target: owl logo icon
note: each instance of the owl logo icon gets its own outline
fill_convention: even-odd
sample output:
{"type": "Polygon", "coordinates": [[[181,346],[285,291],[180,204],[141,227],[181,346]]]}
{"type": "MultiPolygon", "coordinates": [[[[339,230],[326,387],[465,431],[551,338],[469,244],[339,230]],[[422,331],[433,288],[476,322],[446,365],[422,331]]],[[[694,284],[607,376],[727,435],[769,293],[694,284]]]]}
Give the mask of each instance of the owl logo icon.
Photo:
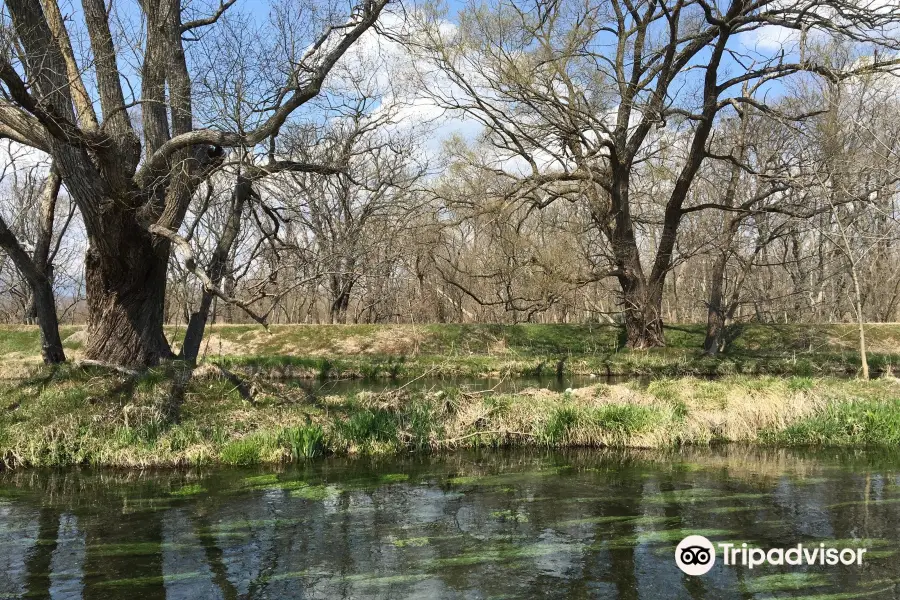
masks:
{"type": "Polygon", "coordinates": [[[675,560],[678,567],[687,575],[696,576],[702,575],[708,572],[715,564],[715,550],[713,545],[707,538],[697,535],[691,535],[684,538],[677,546],[675,552],[675,560]]]}

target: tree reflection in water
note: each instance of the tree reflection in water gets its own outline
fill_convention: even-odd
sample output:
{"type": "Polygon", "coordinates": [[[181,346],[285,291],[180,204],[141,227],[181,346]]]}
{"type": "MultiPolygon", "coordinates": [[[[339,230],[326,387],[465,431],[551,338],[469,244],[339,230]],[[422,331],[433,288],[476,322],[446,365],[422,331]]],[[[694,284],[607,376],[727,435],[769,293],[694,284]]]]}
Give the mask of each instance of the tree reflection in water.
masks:
{"type": "Polygon", "coordinates": [[[896,525],[900,520],[900,483],[896,469],[898,454],[802,452],[732,447],[661,452],[482,452],[398,460],[329,460],[272,470],[223,469],[145,472],[101,471],[15,471],[0,475],[0,598],[164,598],[168,599],[533,597],[637,599],[654,598],[771,598],[843,593],[848,597],[894,598],[900,577],[896,525]],[[869,548],[863,567],[725,567],[720,563],[705,577],[683,576],[672,559],[675,544],[687,534],[772,547],[822,541],[869,548]]]}

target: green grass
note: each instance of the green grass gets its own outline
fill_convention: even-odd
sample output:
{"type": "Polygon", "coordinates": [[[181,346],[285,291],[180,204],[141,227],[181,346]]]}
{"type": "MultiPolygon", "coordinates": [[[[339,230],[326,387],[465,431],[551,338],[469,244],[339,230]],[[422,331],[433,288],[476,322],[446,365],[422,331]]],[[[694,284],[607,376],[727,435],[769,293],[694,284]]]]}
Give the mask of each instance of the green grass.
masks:
{"type": "Polygon", "coordinates": [[[305,459],[316,458],[322,456],[325,446],[324,442],[325,436],[324,431],[320,425],[307,425],[301,427],[287,428],[283,430],[280,437],[283,444],[287,446],[290,452],[291,459],[295,461],[305,459]]]}
{"type": "Polygon", "coordinates": [[[888,378],[865,382],[847,379],[732,375],[714,381],[683,377],[617,385],[599,384],[565,393],[533,389],[515,393],[491,394],[396,390],[308,398],[300,389],[273,380],[255,379],[253,401],[243,398],[232,383],[215,375],[197,376],[188,385],[177,423],[165,419],[163,411],[176,365],[166,365],[136,378],[67,365],[54,369],[40,367],[28,379],[0,382],[0,460],[6,467],[84,465],[150,466],[222,463],[237,465],[298,461],[329,454],[370,455],[483,446],[516,446],[661,447],[731,441],[783,445],[852,446],[896,446],[900,441],[900,381],[888,378]]]}
{"type": "MultiPolygon", "coordinates": [[[[41,350],[39,333],[37,326],[18,326],[5,325],[0,327],[0,355],[16,354],[36,356],[39,360],[41,350]]],[[[60,326],[60,335],[63,340],[82,328],[79,326],[60,326]]],[[[64,344],[66,349],[76,349],[81,347],[81,343],[73,341],[64,344]]]]}
{"type": "Polygon", "coordinates": [[[895,446],[900,445],[900,396],[889,399],[879,400],[844,400],[832,401],[825,410],[790,426],[783,430],[766,434],[770,441],[784,445],[802,445],[895,446]]]}
{"type": "MultiPolygon", "coordinates": [[[[667,347],[635,352],[622,347],[623,330],[616,325],[457,325],[421,325],[273,326],[269,335],[247,327],[220,326],[212,330],[215,335],[239,347],[248,344],[248,350],[217,355],[213,359],[229,367],[279,376],[380,377],[412,377],[427,373],[438,376],[474,376],[497,375],[554,376],[561,361],[566,374],[659,375],[670,376],[689,375],[769,374],[811,376],[856,374],[860,368],[854,325],[742,325],[733,327],[733,339],[724,353],[716,358],[705,357],[700,350],[704,336],[703,325],[671,325],[666,328],[667,347]]],[[[900,364],[900,325],[870,325],[867,330],[872,350],[868,359],[873,372],[882,372],[900,364]]]]}
{"type": "MultiPolygon", "coordinates": [[[[667,347],[639,352],[621,348],[622,328],[611,325],[423,325],[273,326],[268,333],[254,325],[211,326],[208,359],[249,379],[255,395],[250,402],[233,382],[214,374],[193,379],[187,389],[177,422],[171,422],[167,404],[173,375],[185,366],[170,362],[133,379],[98,368],[79,368],[71,364],[50,368],[27,363],[26,375],[0,380],[0,459],[7,466],[93,464],[141,466],[214,463],[247,464],[305,460],[328,454],[378,454],[475,446],[539,445],[554,446],[668,446],[742,440],[783,445],[896,445],[900,440],[900,396],[896,380],[889,378],[867,382],[832,378],[852,376],[859,367],[853,325],[743,325],[734,327],[728,350],[715,360],[700,355],[704,330],[701,325],[667,326],[667,347]],[[390,378],[555,375],[560,366],[565,374],[620,374],[653,376],[650,384],[597,385],[565,395],[541,391],[513,394],[470,394],[448,387],[440,395],[421,391],[359,392],[310,399],[302,388],[282,378],[390,378]],[[694,377],[717,375],[715,381],[694,377]]],[[[871,325],[868,331],[872,372],[889,372],[900,360],[900,325],[871,325]]],[[[0,364],[22,364],[22,354],[39,353],[37,329],[18,326],[0,329],[0,364]]],[[[167,330],[176,339],[184,328],[167,330]]],[[[66,347],[76,352],[78,342],[70,341],[66,347]]],[[[79,330],[67,326],[65,338],[79,330]]]]}
{"type": "MultiPolygon", "coordinates": [[[[566,374],[683,376],[690,375],[774,374],[812,377],[856,375],[860,368],[854,324],[736,324],[728,330],[729,345],[721,356],[712,359],[701,354],[705,326],[701,324],[672,324],[665,327],[667,347],[633,352],[623,346],[623,328],[617,325],[469,324],[435,324],[431,325],[275,325],[266,330],[254,325],[210,325],[202,348],[207,359],[234,370],[268,377],[335,378],[409,378],[427,374],[435,376],[554,375],[560,362],[566,374]]],[[[900,324],[872,324],[867,326],[870,369],[876,374],[900,367],[900,324]]],[[[8,326],[0,330],[0,355],[12,358],[0,371],[26,359],[34,362],[40,359],[37,327],[8,326]]],[[[184,327],[168,326],[165,331],[176,344],[184,334],[184,327]]],[[[77,356],[80,341],[66,342],[71,356],[77,356]]],[[[77,331],[78,327],[64,327],[64,338],[77,331]]]]}

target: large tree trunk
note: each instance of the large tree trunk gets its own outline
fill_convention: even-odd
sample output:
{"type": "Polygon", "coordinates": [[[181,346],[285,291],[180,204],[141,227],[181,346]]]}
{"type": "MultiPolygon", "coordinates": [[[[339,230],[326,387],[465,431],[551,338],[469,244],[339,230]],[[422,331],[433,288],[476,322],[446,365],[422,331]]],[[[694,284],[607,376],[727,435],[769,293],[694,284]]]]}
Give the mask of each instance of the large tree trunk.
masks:
{"type": "Polygon", "coordinates": [[[655,285],[649,285],[644,273],[633,224],[630,214],[629,193],[630,166],[622,163],[616,171],[616,181],[610,196],[611,204],[615,217],[615,226],[611,231],[606,228],[607,217],[603,213],[594,218],[612,242],[618,281],[622,290],[623,314],[625,327],[626,347],[634,349],[642,349],[665,346],[661,308],[663,277],[659,277],[655,285]]]}
{"type": "Polygon", "coordinates": [[[342,263],[340,270],[345,273],[339,273],[333,274],[330,278],[330,294],[332,299],[329,308],[329,319],[332,324],[343,324],[347,322],[347,315],[351,297],[351,293],[355,283],[349,274],[355,268],[353,260],[345,264],[342,263]]]}
{"type": "MultiPolygon", "coordinates": [[[[623,292],[624,306],[623,310],[627,348],[643,349],[665,346],[662,315],[662,297],[661,290],[647,285],[640,277],[619,277],[623,292]]],[[[661,283],[657,287],[661,287],[661,283]]]]}
{"type": "Polygon", "coordinates": [[[330,306],[330,319],[332,324],[343,324],[347,322],[347,314],[349,306],[350,296],[349,290],[341,290],[333,300],[330,306]]]}
{"type": "Polygon", "coordinates": [[[149,232],[140,228],[126,213],[119,218],[110,218],[107,228],[108,235],[120,241],[115,244],[92,245],[86,254],[86,288],[89,317],[87,342],[85,353],[87,358],[133,367],[155,366],[163,358],[170,358],[172,354],[163,331],[164,303],[169,245],[167,241],[153,241],[149,232]],[[102,249],[109,247],[117,248],[119,252],[113,253],[102,249]]]}
{"type": "MultiPolygon", "coordinates": [[[[89,321],[86,355],[92,359],[136,367],[152,365],[172,354],[162,328],[170,240],[152,240],[148,228],[178,232],[194,191],[224,159],[224,147],[251,147],[275,137],[293,112],[318,95],[328,74],[350,46],[375,23],[388,0],[375,0],[353,7],[346,26],[330,28],[277,90],[278,106],[255,130],[223,131],[219,128],[196,129],[191,97],[192,84],[182,40],[188,31],[208,24],[206,19],[182,24],[182,3],[175,0],[156,0],[142,3],[145,44],[141,64],[129,67],[141,73],[140,111],[143,122],[139,131],[135,128],[123,94],[119,57],[107,6],[103,0],[82,0],[81,11],[89,43],[94,83],[84,86],[66,27],[59,10],[45,11],[37,0],[8,0],[5,5],[16,35],[8,40],[21,62],[24,79],[7,58],[0,71],[9,106],[0,115],[2,134],[51,154],[83,219],[90,244],[86,261],[87,298],[89,321]],[[91,100],[98,99],[104,121],[98,124],[91,100]]],[[[279,170],[336,172],[334,168],[277,160],[263,175],[279,170]]]]}
{"type": "Polygon", "coordinates": [[[723,306],[723,284],[727,258],[727,254],[723,252],[717,257],[713,267],[712,277],[708,302],[708,310],[706,334],[704,342],[704,353],[709,356],[716,356],[720,350],[726,322],[726,312],[723,306]]]}

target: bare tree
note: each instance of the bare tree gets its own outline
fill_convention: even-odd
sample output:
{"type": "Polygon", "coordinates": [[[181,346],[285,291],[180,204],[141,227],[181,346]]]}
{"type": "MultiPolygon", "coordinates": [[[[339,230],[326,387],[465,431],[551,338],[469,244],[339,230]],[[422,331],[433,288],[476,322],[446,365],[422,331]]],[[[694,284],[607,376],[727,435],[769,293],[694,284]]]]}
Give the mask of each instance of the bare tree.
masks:
{"type": "Polygon", "coordinates": [[[383,99],[364,86],[356,86],[356,98],[342,109],[322,131],[295,129],[285,139],[285,153],[308,162],[347,165],[344,172],[329,176],[308,172],[294,172],[270,181],[267,187],[279,214],[301,226],[314,243],[315,261],[326,281],[325,288],[329,300],[328,315],[332,323],[347,323],[352,294],[367,274],[380,270],[378,262],[392,263],[391,253],[384,251],[404,226],[405,215],[412,214],[423,202],[416,188],[428,168],[427,160],[422,158],[420,147],[421,132],[414,128],[397,128],[397,106],[387,106],[383,99]],[[316,142],[308,139],[310,135],[318,136],[316,142]]]}
{"type": "MultiPolygon", "coordinates": [[[[684,218],[689,191],[708,153],[709,137],[721,112],[748,105],[770,115],[778,109],[740,93],[743,83],[768,82],[806,72],[837,80],[847,75],[807,59],[779,53],[750,57],[734,43],[740,35],[773,25],[800,32],[812,30],[895,48],[897,41],[878,33],[900,21],[900,10],[872,10],[844,0],[708,4],[678,0],[627,2],[522,2],[499,0],[467,4],[455,28],[446,27],[440,15],[422,24],[423,33],[410,36],[409,43],[428,64],[440,68],[439,85],[423,77],[423,86],[440,106],[465,113],[484,124],[486,144],[495,151],[486,154],[485,168],[501,172],[517,182],[517,196],[541,206],[573,194],[588,203],[612,253],[606,275],[618,279],[629,347],[641,348],[663,345],[661,306],[666,275],[673,266],[678,231],[684,218]],[[647,205],[634,195],[638,167],[664,147],[667,130],[677,131],[678,142],[670,146],[671,181],[657,193],[665,199],[650,203],[651,215],[640,210],[647,205]],[[641,250],[649,244],[643,226],[649,217],[660,220],[650,267],[646,270],[641,250]]],[[[894,69],[900,61],[878,59],[863,68],[867,70],[894,69]]],[[[798,114],[779,118],[803,118],[798,114]]]]}
{"type": "Polygon", "coordinates": [[[73,215],[71,210],[59,229],[55,228],[56,207],[60,189],[61,179],[56,167],[37,164],[25,168],[24,181],[18,182],[16,156],[10,151],[6,169],[12,172],[13,182],[7,190],[8,194],[19,196],[18,200],[8,204],[17,207],[19,214],[12,223],[26,225],[21,221],[34,219],[34,228],[30,235],[17,236],[15,229],[8,225],[0,210],[0,246],[8,255],[21,275],[27,287],[25,317],[26,323],[35,319],[40,328],[42,357],[46,364],[64,363],[65,357],[59,332],[55,297],[53,287],[53,266],[63,236],[73,215]],[[23,242],[30,238],[31,252],[23,242]]]}
{"type": "MultiPolygon", "coordinates": [[[[271,47],[271,60],[278,63],[282,79],[268,88],[270,101],[251,130],[226,130],[197,126],[191,67],[185,43],[202,28],[214,24],[231,2],[205,19],[184,20],[182,4],[174,0],[150,0],[142,3],[141,28],[144,34],[135,70],[123,70],[126,50],[117,42],[116,19],[102,0],[83,0],[83,26],[90,41],[90,56],[75,57],[71,40],[81,32],[75,19],[62,19],[57,1],[6,0],[11,25],[0,61],[3,101],[0,112],[0,134],[50,154],[67,189],[83,216],[89,242],[86,269],[89,318],[86,357],[123,365],[149,365],[172,354],[162,330],[166,275],[172,239],[164,233],[178,231],[196,187],[224,160],[225,148],[253,148],[274,137],[297,109],[316,97],[335,63],[362,34],[373,26],[389,0],[364,0],[351,8],[349,15],[286,3],[281,14],[287,16],[271,47]],[[140,106],[141,127],[135,127],[133,107],[140,106]],[[101,107],[99,116],[90,95],[95,89],[101,107]],[[312,30],[322,32],[304,42],[303,35],[312,30]]],[[[270,168],[293,168],[276,162],[270,168]]]]}

